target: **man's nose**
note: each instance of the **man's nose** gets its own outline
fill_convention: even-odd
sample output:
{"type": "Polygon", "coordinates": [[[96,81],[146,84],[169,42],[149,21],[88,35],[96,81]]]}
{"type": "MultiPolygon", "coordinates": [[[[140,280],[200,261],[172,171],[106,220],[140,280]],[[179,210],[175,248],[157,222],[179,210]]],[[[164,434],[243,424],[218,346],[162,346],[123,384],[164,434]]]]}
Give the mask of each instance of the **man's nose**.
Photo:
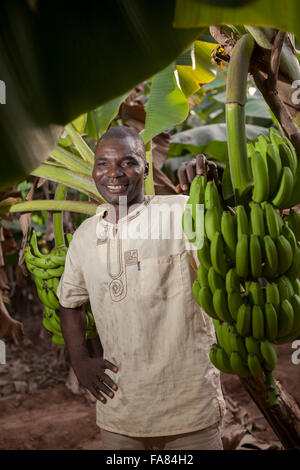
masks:
{"type": "Polygon", "coordinates": [[[115,177],[122,176],[123,174],[123,172],[121,168],[117,165],[113,165],[108,168],[106,175],[110,177],[115,177]]]}

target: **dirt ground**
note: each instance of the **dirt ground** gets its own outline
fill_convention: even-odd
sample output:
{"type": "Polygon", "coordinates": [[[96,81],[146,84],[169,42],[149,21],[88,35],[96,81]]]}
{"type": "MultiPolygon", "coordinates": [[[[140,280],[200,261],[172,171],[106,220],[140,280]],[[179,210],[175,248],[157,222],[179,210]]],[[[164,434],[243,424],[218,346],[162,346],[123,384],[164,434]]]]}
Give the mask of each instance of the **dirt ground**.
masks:
{"type": "MultiPolygon", "coordinates": [[[[41,325],[41,314],[36,312],[23,318],[26,336],[22,345],[17,346],[7,341],[6,365],[0,365],[0,449],[101,449],[101,438],[100,431],[95,422],[95,404],[81,388],[80,394],[74,394],[65,384],[70,370],[63,348],[53,345],[50,338],[41,325]]],[[[282,449],[281,445],[262,415],[241,384],[237,377],[222,374],[222,386],[228,410],[225,416],[222,431],[223,444],[226,449],[282,449]]],[[[279,359],[274,375],[292,395],[300,406],[300,365],[291,364],[291,356],[294,351],[289,344],[276,347],[279,359]]]]}

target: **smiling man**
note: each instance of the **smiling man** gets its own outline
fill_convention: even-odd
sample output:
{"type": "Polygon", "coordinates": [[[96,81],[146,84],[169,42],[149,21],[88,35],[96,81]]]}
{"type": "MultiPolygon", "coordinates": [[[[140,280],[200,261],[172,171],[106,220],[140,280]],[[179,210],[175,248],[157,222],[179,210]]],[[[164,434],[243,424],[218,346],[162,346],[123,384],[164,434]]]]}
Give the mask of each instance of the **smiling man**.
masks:
{"type": "MultiPolygon", "coordinates": [[[[209,349],[215,338],[212,321],[202,311],[193,299],[192,285],[197,276],[197,252],[191,249],[180,229],[180,237],[175,236],[176,217],[179,222],[188,197],[183,195],[144,196],[144,179],[149,175],[143,140],[134,130],[121,126],[112,128],[102,136],[96,147],[93,177],[98,190],[108,203],[99,207],[98,213],[84,222],[75,232],[67,254],[65,269],[57,293],[60,301],[61,325],[73,368],[80,383],[97,398],[97,423],[101,429],[102,449],[122,450],[127,449],[222,449],[219,427],[224,411],[224,406],[219,373],[209,361],[209,349]],[[90,348],[85,338],[85,317],[82,307],[89,300],[99,336],[90,348]],[[161,233],[161,225],[168,226],[167,237],[161,233]]],[[[181,175],[182,188],[187,188],[195,173],[195,159],[181,175]]]]}

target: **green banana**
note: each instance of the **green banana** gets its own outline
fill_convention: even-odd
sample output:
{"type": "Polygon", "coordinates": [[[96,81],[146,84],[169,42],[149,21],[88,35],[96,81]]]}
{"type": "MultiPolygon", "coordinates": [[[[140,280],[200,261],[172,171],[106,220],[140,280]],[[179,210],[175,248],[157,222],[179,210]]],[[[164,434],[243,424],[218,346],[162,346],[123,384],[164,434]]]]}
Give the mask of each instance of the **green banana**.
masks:
{"type": "Polygon", "coordinates": [[[250,372],[248,366],[244,363],[242,358],[239,353],[235,351],[231,353],[230,358],[230,365],[234,373],[242,377],[246,377],[250,375],[250,372]]]}
{"type": "Polygon", "coordinates": [[[197,232],[197,221],[199,210],[200,209],[199,205],[204,204],[204,199],[205,189],[202,183],[202,178],[198,175],[197,174],[192,182],[190,190],[190,197],[189,199],[191,206],[192,217],[194,222],[194,226],[197,232]]]}
{"type": "Polygon", "coordinates": [[[288,145],[283,141],[281,141],[278,146],[278,150],[280,155],[281,162],[283,167],[289,167],[293,175],[297,174],[296,173],[297,167],[297,157],[295,153],[291,151],[288,145]]]}
{"type": "Polygon", "coordinates": [[[211,265],[210,252],[210,244],[207,238],[208,237],[205,237],[201,248],[197,250],[197,254],[199,262],[204,265],[208,271],[211,265]]]}
{"type": "Polygon", "coordinates": [[[280,225],[278,215],[274,207],[270,203],[266,203],[264,206],[264,212],[267,230],[268,230],[268,234],[274,239],[278,238],[280,234],[280,225]]]}
{"type": "Polygon", "coordinates": [[[216,359],[216,354],[218,349],[218,345],[216,343],[212,345],[209,352],[209,357],[212,364],[217,368],[218,368],[217,362],[216,359]]]}
{"type": "Polygon", "coordinates": [[[232,352],[237,351],[245,362],[247,361],[247,356],[248,354],[242,337],[236,332],[231,332],[229,336],[229,343],[231,351],[232,352]]]}
{"type": "Polygon", "coordinates": [[[57,345],[62,346],[66,345],[65,344],[64,338],[63,337],[56,334],[55,333],[52,337],[52,342],[57,345]]]}
{"type": "Polygon", "coordinates": [[[299,329],[300,327],[300,296],[296,294],[295,294],[291,297],[290,301],[293,309],[294,315],[294,320],[292,330],[295,331],[299,329]]]}
{"type": "Polygon", "coordinates": [[[214,181],[208,181],[205,190],[205,194],[204,198],[205,208],[207,210],[213,207],[217,207],[218,210],[220,214],[222,213],[223,209],[221,199],[219,193],[219,192],[214,181]]]}
{"type": "Polygon", "coordinates": [[[224,244],[222,236],[220,232],[215,232],[212,238],[210,249],[210,253],[211,263],[215,271],[223,277],[224,277],[224,279],[228,269],[228,263],[225,257],[224,248],[224,244]]]}
{"type": "Polygon", "coordinates": [[[195,243],[196,239],[195,227],[193,217],[192,219],[192,214],[191,209],[188,205],[188,202],[187,204],[184,211],[182,215],[182,229],[190,243],[195,243]]]}
{"type": "Polygon", "coordinates": [[[246,211],[243,205],[239,205],[236,207],[236,211],[237,231],[237,236],[238,240],[240,239],[242,235],[250,235],[250,230],[248,218],[246,211]]]}
{"type": "Polygon", "coordinates": [[[284,236],[285,235],[280,235],[275,241],[276,246],[278,255],[278,273],[281,274],[285,273],[291,266],[293,262],[293,252],[291,246],[289,242],[284,236]]]}
{"type": "Polygon", "coordinates": [[[279,152],[276,147],[272,144],[268,144],[266,151],[266,161],[268,170],[270,190],[270,197],[272,197],[277,190],[280,179],[281,172],[282,168],[282,165],[280,157],[279,152]]]}
{"type": "Polygon", "coordinates": [[[262,288],[259,283],[260,282],[251,282],[248,293],[249,298],[253,306],[254,305],[258,305],[262,307],[264,306],[265,302],[264,296],[264,292],[262,288]]]}
{"type": "Polygon", "coordinates": [[[293,173],[290,168],[285,166],[283,167],[279,187],[272,201],[273,205],[280,209],[284,209],[288,207],[288,203],[293,191],[294,181],[293,173]]]}
{"type": "MultiPolygon", "coordinates": [[[[227,271],[225,280],[226,288],[228,294],[230,293],[232,289],[236,289],[236,290],[240,291],[240,279],[236,272],[235,268],[231,268],[227,271]]],[[[299,282],[299,286],[300,288],[300,284],[299,282]]]]}
{"type": "Polygon", "coordinates": [[[206,210],[204,218],[205,230],[205,234],[211,242],[216,232],[220,232],[221,230],[221,223],[220,214],[216,206],[214,206],[206,210]]]}
{"type": "Polygon", "coordinates": [[[232,318],[236,321],[237,319],[238,311],[240,307],[244,302],[245,304],[245,299],[243,298],[238,290],[234,289],[232,289],[230,293],[228,295],[228,307],[232,318]]]}
{"type": "Polygon", "coordinates": [[[298,338],[300,335],[300,328],[297,330],[295,330],[288,334],[288,335],[281,337],[280,337],[273,341],[274,344],[279,345],[291,342],[298,338]]]}
{"type": "Polygon", "coordinates": [[[234,373],[231,367],[229,358],[226,353],[224,349],[220,348],[218,348],[216,354],[216,361],[218,365],[218,369],[226,373],[232,374],[234,373]]]}
{"type": "Polygon", "coordinates": [[[30,265],[32,264],[27,264],[27,269],[33,274],[38,277],[42,279],[49,279],[52,277],[59,277],[63,274],[64,268],[63,266],[57,267],[59,268],[47,269],[37,268],[37,267],[30,265]]]}
{"type": "Polygon", "coordinates": [[[24,256],[26,263],[28,263],[35,267],[48,269],[49,268],[55,268],[57,267],[57,263],[53,261],[53,260],[50,256],[44,257],[41,258],[36,256],[32,253],[31,248],[29,245],[27,245],[24,252],[24,256]]]}
{"type": "Polygon", "coordinates": [[[204,265],[200,263],[198,267],[197,274],[197,278],[201,287],[205,286],[209,286],[208,277],[208,271],[204,265]]]}
{"type": "Polygon", "coordinates": [[[272,126],[269,130],[269,137],[271,141],[275,148],[278,148],[279,144],[282,142],[283,138],[283,136],[273,127],[272,126]]]}
{"type": "Polygon", "coordinates": [[[261,135],[260,134],[255,142],[255,150],[261,153],[265,160],[268,146],[270,141],[269,141],[268,137],[262,134],[261,135]]]}
{"type": "Polygon", "coordinates": [[[236,250],[236,269],[237,275],[244,279],[247,279],[249,275],[249,240],[249,236],[245,234],[242,234],[239,238],[237,243],[236,250]]]}
{"type": "Polygon", "coordinates": [[[208,315],[213,318],[218,319],[219,319],[214,309],[213,302],[213,298],[210,290],[209,287],[201,287],[199,293],[198,299],[200,305],[207,315],[208,315]]]}
{"type": "Polygon", "coordinates": [[[216,272],[212,266],[211,266],[209,270],[208,271],[208,284],[213,295],[216,290],[217,289],[225,289],[225,284],[223,279],[221,275],[216,272]]]}
{"type": "Polygon", "coordinates": [[[214,310],[219,318],[223,321],[228,322],[232,321],[232,318],[229,311],[227,304],[227,294],[225,290],[221,289],[216,289],[213,295],[213,304],[214,310]]]}
{"type": "Polygon", "coordinates": [[[272,303],[267,302],[265,305],[265,334],[266,338],[270,341],[273,341],[278,335],[278,318],[276,310],[272,303]]]}
{"type": "Polygon", "coordinates": [[[195,280],[192,286],[192,293],[194,298],[196,302],[200,305],[199,296],[201,286],[200,285],[198,279],[196,282],[195,280]]]}
{"type": "Polygon", "coordinates": [[[258,203],[263,201],[268,200],[270,191],[269,184],[269,180],[268,169],[265,161],[262,155],[257,151],[255,151],[251,158],[251,165],[254,183],[254,186],[252,196],[253,201],[258,202],[258,203]]]}
{"type": "Polygon", "coordinates": [[[251,324],[252,326],[251,315],[252,311],[251,310],[251,306],[247,304],[242,304],[238,310],[236,324],[236,329],[239,335],[243,337],[249,336],[251,333],[251,324]]]}
{"type": "Polygon", "coordinates": [[[262,273],[262,253],[260,240],[258,235],[252,234],[250,236],[249,252],[250,262],[251,274],[253,278],[257,278],[261,277],[262,273]]]}
{"type": "Polygon", "coordinates": [[[288,299],[289,300],[294,293],[293,286],[291,282],[287,276],[283,275],[277,279],[277,284],[280,296],[280,300],[282,301],[286,299],[288,299]]]}
{"type": "Polygon", "coordinates": [[[230,333],[233,329],[233,325],[232,325],[227,322],[223,322],[221,325],[221,335],[223,343],[222,346],[223,348],[226,352],[229,357],[231,353],[230,343],[229,339],[230,333]]]}
{"type": "Polygon", "coordinates": [[[236,227],[236,219],[234,215],[233,215],[228,211],[224,211],[222,215],[221,222],[221,231],[226,247],[227,247],[230,258],[234,260],[235,258],[235,252],[237,240],[236,227]]]}
{"type": "Polygon", "coordinates": [[[254,338],[258,340],[262,340],[263,339],[265,335],[264,320],[264,315],[262,309],[259,305],[254,305],[252,309],[252,334],[254,338]]]}
{"type": "Polygon", "coordinates": [[[248,353],[253,353],[262,361],[263,358],[262,358],[260,350],[260,342],[256,340],[253,336],[249,336],[245,338],[245,346],[248,353]]]}
{"type": "Polygon", "coordinates": [[[222,348],[223,346],[222,330],[221,328],[222,322],[218,320],[214,319],[213,320],[214,328],[215,328],[216,338],[218,343],[222,348]]]}
{"type": "Polygon", "coordinates": [[[251,353],[248,354],[248,361],[247,361],[250,372],[252,376],[257,377],[261,376],[262,375],[264,371],[262,367],[259,359],[257,355],[251,352],[251,353]]]}
{"type": "Polygon", "coordinates": [[[252,202],[252,203],[248,204],[250,205],[250,218],[252,234],[256,235],[260,237],[264,237],[265,235],[265,227],[264,216],[264,212],[260,205],[252,202]]]}
{"type": "Polygon", "coordinates": [[[265,264],[263,271],[264,277],[271,278],[275,277],[277,275],[278,271],[278,255],[277,251],[276,246],[270,235],[266,235],[264,238],[264,248],[266,257],[265,264]]]}
{"type": "Polygon", "coordinates": [[[294,233],[291,229],[286,221],[285,221],[282,228],[282,233],[289,242],[291,246],[294,255],[297,247],[297,242],[294,233]]]}
{"type": "Polygon", "coordinates": [[[292,331],[294,322],[294,313],[293,308],[291,304],[288,299],[284,299],[281,303],[281,309],[280,314],[278,320],[278,338],[288,335],[292,331]]]}
{"type": "Polygon", "coordinates": [[[297,246],[294,253],[294,257],[291,265],[289,269],[285,273],[292,281],[300,276],[300,248],[297,246]]]}
{"type": "Polygon", "coordinates": [[[275,351],[273,347],[269,341],[267,340],[262,340],[260,344],[261,354],[263,358],[264,362],[263,361],[264,366],[268,371],[272,371],[275,367],[277,362],[277,356],[275,351]]]}
{"type": "Polygon", "coordinates": [[[300,296],[300,281],[298,278],[296,279],[291,280],[294,292],[296,294],[299,296],[300,296]]]}
{"type": "Polygon", "coordinates": [[[289,216],[288,214],[287,220],[289,227],[293,230],[295,237],[297,241],[300,241],[300,215],[296,210],[290,209],[289,216]]]}
{"type": "Polygon", "coordinates": [[[38,246],[37,236],[35,231],[32,231],[31,235],[29,239],[29,242],[34,256],[42,259],[45,258],[46,258],[50,255],[49,254],[45,254],[47,255],[41,253],[38,246]]]}

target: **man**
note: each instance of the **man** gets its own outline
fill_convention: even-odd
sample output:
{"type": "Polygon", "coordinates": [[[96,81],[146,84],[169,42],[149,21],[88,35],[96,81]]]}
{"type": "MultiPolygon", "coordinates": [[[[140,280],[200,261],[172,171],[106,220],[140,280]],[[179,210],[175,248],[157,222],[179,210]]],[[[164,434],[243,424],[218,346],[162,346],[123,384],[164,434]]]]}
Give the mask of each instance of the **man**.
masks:
{"type": "MultiPolygon", "coordinates": [[[[193,300],[192,285],[197,275],[197,251],[188,249],[187,241],[180,229],[180,238],[174,235],[176,213],[180,220],[188,197],[183,195],[161,196],[144,196],[144,180],[148,174],[148,164],[145,159],[145,149],[141,137],[131,129],[122,126],[112,128],[102,136],[96,147],[93,177],[98,191],[108,203],[100,206],[97,215],[86,220],[75,232],[67,254],[65,269],[58,290],[60,305],[62,331],[69,352],[72,365],[79,382],[97,398],[97,423],[101,429],[103,449],[223,449],[218,428],[224,412],[224,402],[221,390],[219,373],[209,361],[209,349],[215,338],[212,321],[193,300]],[[80,307],[89,300],[100,339],[91,353],[85,340],[85,318],[80,307]],[[164,229],[168,234],[164,237],[156,236],[167,219],[164,229]],[[168,217],[175,206],[175,215],[168,217]]],[[[190,167],[181,181],[185,188],[195,173],[190,167]]]]}

